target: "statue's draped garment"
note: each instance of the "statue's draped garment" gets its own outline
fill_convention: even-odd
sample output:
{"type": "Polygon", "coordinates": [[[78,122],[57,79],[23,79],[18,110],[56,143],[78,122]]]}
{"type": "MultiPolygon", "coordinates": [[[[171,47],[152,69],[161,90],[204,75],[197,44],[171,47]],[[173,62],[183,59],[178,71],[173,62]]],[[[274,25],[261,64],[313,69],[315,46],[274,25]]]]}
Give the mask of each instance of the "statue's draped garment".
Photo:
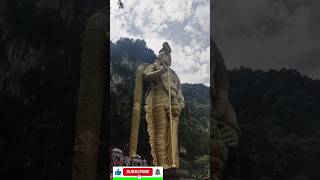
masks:
{"type": "MultiPolygon", "coordinates": [[[[153,164],[155,165],[164,166],[165,168],[170,166],[174,163],[176,167],[179,167],[178,133],[179,118],[181,110],[184,106],[184,100],[181,91],[181,85],[180,81],[178,77],[174,71],[170,69],[169,71],[165,72],[158,77],[151,80],[151,87],[147,93],[145,109],[146,113],[146,119],[148,126],[148,131],[150,139],[151,152],[153,159],[153,164]],[[169,88],[170,87],[171,100],[172,120],[172,134],[171,134],[170,111],[169,88]]],[[[146,74],[157,70],[156,64],[152,64],[147,66],[144,72],[146,74]]]]}

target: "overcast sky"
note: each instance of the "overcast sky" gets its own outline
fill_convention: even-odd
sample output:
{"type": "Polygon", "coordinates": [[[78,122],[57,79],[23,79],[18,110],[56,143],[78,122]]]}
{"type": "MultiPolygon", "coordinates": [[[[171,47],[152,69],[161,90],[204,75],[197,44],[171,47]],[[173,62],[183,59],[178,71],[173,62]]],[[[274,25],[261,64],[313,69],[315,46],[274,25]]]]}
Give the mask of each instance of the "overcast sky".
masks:
{"type": "Polygon", "coordinates": [[[320,79],[320,0],[214,0],[214,7],[213,11],[214,21],[214,36],[225,58],[226,63],[229,68],[233,68],[241,66],[250,67],[257,69],[269,70],[270,68],[279,69],[283,67],[296,69],[310,77],[320,79]]]}
{"type": "Polygon", "coordinates": [[[121,37],[127,37],[135,39],[142,39],[146,41],[147,46],[153,50],[157,55],[162,46],[162,43],[167,41],[170,45],[172,49],[172,68],[176,71],[182,82],[209,84],[210,76],[209,68],[210,60],[210,0],[121,0],[124,4],[125,9],[119,9],[117,4],[118,0],[110,0],[111,12],[110,20],[111,30],[111,41],[115,42],[121,37]]]}

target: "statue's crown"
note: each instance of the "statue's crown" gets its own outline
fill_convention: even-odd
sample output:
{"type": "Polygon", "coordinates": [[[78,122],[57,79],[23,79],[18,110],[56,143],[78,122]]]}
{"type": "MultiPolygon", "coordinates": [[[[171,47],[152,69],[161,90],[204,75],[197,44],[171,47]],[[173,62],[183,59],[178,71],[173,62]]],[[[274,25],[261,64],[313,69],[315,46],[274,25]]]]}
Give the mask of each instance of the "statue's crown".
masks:
{"type": "Polygon", "coordinates": [[[166,53],[169,53],[167,54],[171,53],[171,48],[168,43],[169,42],[164,42],[162,46],[162,48],[159,52],[159,53],[163,51],[166,53]]]}

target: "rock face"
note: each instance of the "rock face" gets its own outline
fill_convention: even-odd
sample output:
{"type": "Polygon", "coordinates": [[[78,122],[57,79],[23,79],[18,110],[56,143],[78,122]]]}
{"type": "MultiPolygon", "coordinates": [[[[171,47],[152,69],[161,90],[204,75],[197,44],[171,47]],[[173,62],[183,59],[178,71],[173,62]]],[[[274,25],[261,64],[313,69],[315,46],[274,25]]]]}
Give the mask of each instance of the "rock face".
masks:
{"type": "Polygon", "coordinates": [[[107,6],[106,1],[96,0],[59,0],[55,1],[43,0],[5,0],[0,2],[0,118],[3,122],[0,136],[1,162],[5,164],[6,168],[1,168],[0,172],[11,177],[17,175],[14,170],[22,164],[25,172],[24,179],[71,179],[72,148],[74,143],[75,123],[77,108],[80,73],[81,47],[81,35],[85,29],[88,20],[97,10],[107,6]]]}
{"type": "Polygon", "coordinates": [[[239,124],[242,131],[241,142],[236,152],[230,152],[229,161],[225,173],[225,179],[231,179],[235,178],[242,179],[318,179],[320,178],[318,171],[320,154],[316,153],[320,147],[320,134],[318,130],[320,126],[319,120],[320,114],[319,110],[320,106],[320,81],[311,79],[301,74],[295,70],[286,69],[265,71],[242,68],[229,71],[231,88],[230,94],[230,98],[234,105],[238,115],[239,124]]]}
{"type": "Polygon", "coordinates": [[[19,76],[31,69],[44,65],[43,69],[45,70],[45,60],[62,58],[66,61],[77,58],[79,63],[80,36],[85,27],[87,19],[99,8],[106,6],[106,4],[96,0],[91,1],[87,0],[80,0],[76,1],[72,0],[61,1],[39,0],[32,1],[28,0],[5,0],[0,3],[0,59],[1,57],[0,66],[0,90],[3,90],[5,81],[11,81],[6,86],[5,90],[9,91],[13,95],[21,96],[17,89],[20,89],[19,76]]]}

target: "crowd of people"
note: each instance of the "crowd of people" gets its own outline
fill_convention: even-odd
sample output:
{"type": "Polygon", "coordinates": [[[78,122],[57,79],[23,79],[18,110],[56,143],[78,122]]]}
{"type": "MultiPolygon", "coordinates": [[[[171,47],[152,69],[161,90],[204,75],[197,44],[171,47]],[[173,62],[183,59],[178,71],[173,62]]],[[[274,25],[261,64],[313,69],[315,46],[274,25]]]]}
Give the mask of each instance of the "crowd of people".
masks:
{"type": "Polygon", "coordinates": [[[138,155],[136,158],[131,158],[123,155],[122,150],[117,148],[113,148],[111,151],[111,168],[115,166],[148,166],[147,161],[147,160],[140,158],[142,157],[138,155]]]}

